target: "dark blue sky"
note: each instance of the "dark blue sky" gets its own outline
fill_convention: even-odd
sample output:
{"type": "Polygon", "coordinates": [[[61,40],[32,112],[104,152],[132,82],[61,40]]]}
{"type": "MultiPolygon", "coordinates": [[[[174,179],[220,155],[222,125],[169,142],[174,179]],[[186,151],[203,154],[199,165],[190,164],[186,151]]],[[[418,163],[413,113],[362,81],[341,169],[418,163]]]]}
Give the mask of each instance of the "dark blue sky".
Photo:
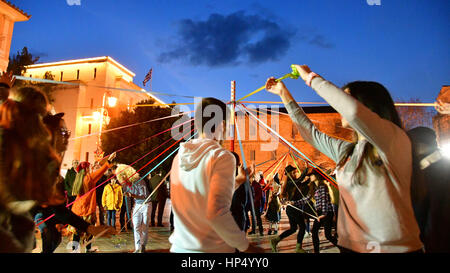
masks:
{"type": "MultiPolygon", "coordinates": [[[[396,101],[418,98],[425,102],[433,102],[442,86],[450,84],[450,0],[381,0],[381,6],[369,6],[366,0],[344,0],[244,1],[240,0],[214,1],[162,0],[152,1],[110,0],[81,0],[81,5],[69,5],[66,0],[11,0],[18,6],[33,17],[27,22],[16,23],[11,48],[11,54],[26,46],[44,62],[109,55],[136,73],[135,83],[142,86],[142,81],[149,68],[153,67],[153,91],[198,96],[213,96],[229,101],[230,80],[237,80],[237,99],[263,85],[267,77],[284,75],[289,72],[291,63],[307,64],[314,70],[339,86],[353,80],[367,80],[378,81],[387,87],[396,101]]],[[[285,80],[297,100],[308,101],[322,101],[317,95],[300,81],[285,80]]],[[[255,100],[279,100],[274,96],[264,91],[248,99],[255,100]]],[[[176,102],[188,102],[182,98],[177,98],[176,102]]],[[[167,102],[174,98],[160,97],[167,102]]]]}

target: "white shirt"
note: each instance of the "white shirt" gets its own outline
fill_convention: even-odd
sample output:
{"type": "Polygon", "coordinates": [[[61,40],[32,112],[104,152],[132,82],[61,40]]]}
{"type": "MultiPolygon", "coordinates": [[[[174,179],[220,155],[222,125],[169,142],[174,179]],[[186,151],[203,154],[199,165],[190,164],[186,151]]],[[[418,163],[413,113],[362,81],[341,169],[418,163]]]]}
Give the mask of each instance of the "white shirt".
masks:
{"type": "Polygon", "coordinates": [[[172,245],[170,252],[187,252],[232,253],[237,249],[244,252],[248,247],[249,243],[244,232],[240,230],[231,214],[230,209],[235,180],[235,158],[231,153],[219,145],[216,141],[207,139],[195,139],[180,145],[179,152],[173,161],[171,173],[171,196],[174,218],[174,231],[168,240],[172,245]]]}

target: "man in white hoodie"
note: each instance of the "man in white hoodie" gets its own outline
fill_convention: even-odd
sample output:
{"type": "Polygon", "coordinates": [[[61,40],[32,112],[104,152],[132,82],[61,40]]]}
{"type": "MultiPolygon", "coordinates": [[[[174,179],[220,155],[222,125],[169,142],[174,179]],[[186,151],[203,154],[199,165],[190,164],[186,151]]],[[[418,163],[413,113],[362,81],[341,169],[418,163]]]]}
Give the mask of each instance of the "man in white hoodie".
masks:
{"type": "Polygon", "coordinates": [[[236,250],[251,252],[263,252],[260,248],[249,244],[245,232],[240,230],[231,213],[230,208],[233,192],[239,185],[246,181],[245,171],[240,167],[239,175],[235,178],[236,162],[233,154],[221,146],[225,135],[227,108],[223,102],[213,98],[205,98],[196,106],[195,117],[195,124],[199,137],[180,145],[180,149],[173,161],[171,173],[171,186],[170,193],[172,202],[175,228],[169,240],[172,245],[170,252],[183,252],[232,253],[236,250]]]}

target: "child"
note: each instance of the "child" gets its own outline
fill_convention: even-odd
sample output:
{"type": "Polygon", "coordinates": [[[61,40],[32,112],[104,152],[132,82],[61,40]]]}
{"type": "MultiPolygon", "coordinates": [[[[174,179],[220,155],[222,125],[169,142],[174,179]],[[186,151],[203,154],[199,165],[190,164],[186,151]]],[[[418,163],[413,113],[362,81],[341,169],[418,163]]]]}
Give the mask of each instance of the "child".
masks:
{"type": "Polygon", "coordinates": [[[123,195],[121,186],[117,182],[117,178],[113,177],[108,185],[105,186],[102,197],[102,205],[104,209],[107,213],[107,225],[111,226],[115,228],[116,218],[116,211],[120,211],[122,205],[123,199],[123,195]]]}

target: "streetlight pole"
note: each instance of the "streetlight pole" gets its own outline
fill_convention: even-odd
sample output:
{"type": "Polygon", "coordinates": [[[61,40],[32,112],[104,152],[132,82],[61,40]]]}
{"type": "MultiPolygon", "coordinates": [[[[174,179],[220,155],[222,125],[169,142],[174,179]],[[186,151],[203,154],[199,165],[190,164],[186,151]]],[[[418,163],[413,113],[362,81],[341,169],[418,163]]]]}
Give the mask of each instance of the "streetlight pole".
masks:
{"type": "Polygon", "coordinates": [[[105,110],[105,104],[107,92],[105,92],[103,96],[102,103],[102,107],[100,113],[100,118],[99,131],[97,143],[97,149],[96,154],[97,152],[97,157],[100,158],[102,157],[101,141],[101,137],[103,125],[103,121],[105,110]]]}

